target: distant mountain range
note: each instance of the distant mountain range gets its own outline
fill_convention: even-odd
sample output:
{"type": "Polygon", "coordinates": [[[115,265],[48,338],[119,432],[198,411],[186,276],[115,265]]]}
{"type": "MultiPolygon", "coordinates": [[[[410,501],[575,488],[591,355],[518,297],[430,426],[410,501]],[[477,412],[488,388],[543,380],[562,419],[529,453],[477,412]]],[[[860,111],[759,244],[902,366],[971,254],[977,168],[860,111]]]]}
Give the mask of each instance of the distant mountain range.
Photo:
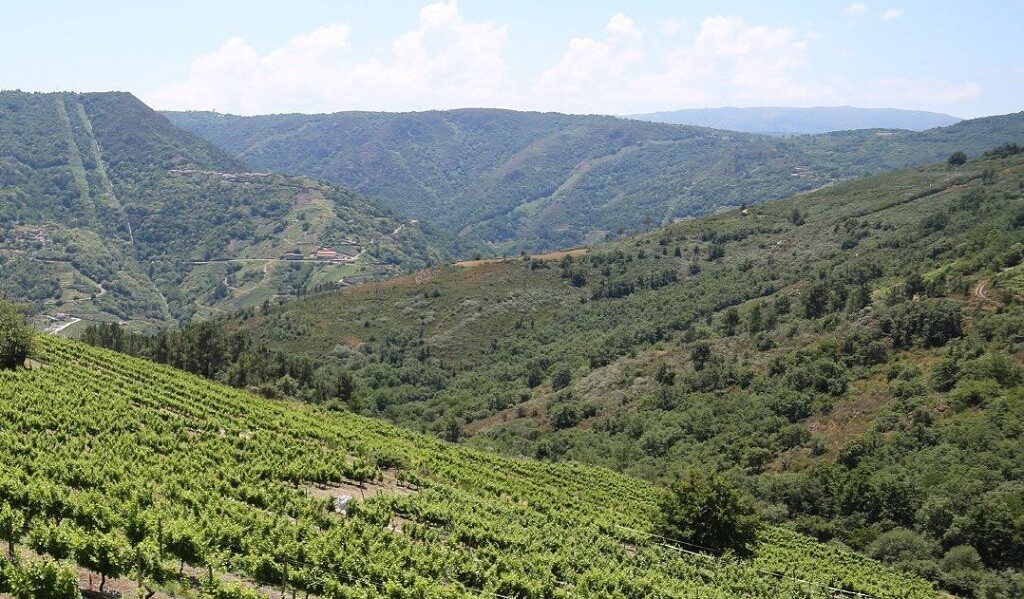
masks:
{"type": "MultiPolygon", "coordinates": [[[[14,301],[31,302],[37,314],[68,314],[84,320],[120,320],[161,325],[214,315],[274,298],[293,296],[340,279],[366,279],[452,259],[451,247],[433,241],[451,237],[414,224],[374,201],[321,182],[284,175],[251,172],[243,163],[206,141],[176,127],[129,93],[82,94],[1,92],[0,105],[0,294],[14,301]],[[323,246],[330,249],[317,260],[312,255],[323,246]]],[[[53,326],[62,326],[71,320],[58,320],[53,326]]]]}
{"type": "Polygon", "coordinates": [[[1024,114],[977,119],[923,132],[899,130],[863,130],[790,137],[771,136],[600,116],[580,116],[487,109],[465,109],[416,113],[347,112],[325,115],[298,114],[244,117],[207,112],[165,113],[172,122],[215,143],[253,168],[319,178],[383,200],[402,213],[437,224],[452,233],[482,239],[507,252],[548,250],[600,241],[624,231],[643,230],[726,207],[777,199],[844,180],[943,160],[960,149],[974,156],[997,145],[1024,140],[1024,114]]]}
{"type": "Polygon", "coordinates": [[[742,108],[732,107],[692,109],[631,115],[630,118],[647,121],[674,124],[699,126],[753,133],[781,135],[812,134],[861,129],[899,129],[919,131],[956,124],[963,119],[945,114],[924,111],[882,108],[861,108],[848,106],[799,108],[793,107],[764,107],[742,108]]]}

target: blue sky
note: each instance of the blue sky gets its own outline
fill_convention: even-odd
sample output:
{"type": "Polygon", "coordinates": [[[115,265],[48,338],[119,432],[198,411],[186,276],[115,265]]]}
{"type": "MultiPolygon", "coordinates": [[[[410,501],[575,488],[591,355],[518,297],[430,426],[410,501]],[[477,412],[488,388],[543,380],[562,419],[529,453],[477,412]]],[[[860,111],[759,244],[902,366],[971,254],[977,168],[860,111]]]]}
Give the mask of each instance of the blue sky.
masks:
{"type": "Polygon", "coordinates": [[[478,106],[584,113],[622,114],[713,106],[794,106],[847,105],[930,110],[968,117],[1024,111],[1024,45],[1019,42],[1024,6],[1020,0],[987,2],[894,0],[776,2],[575,0],[519,1],[447,0],[237,2],[178,0],[173,2],[41,1],[7,11],[1,40],[0,88],[39,91],[131,91],[156,108],[213,110],[243,114],[356,110],[420,110],[478,106]]]}

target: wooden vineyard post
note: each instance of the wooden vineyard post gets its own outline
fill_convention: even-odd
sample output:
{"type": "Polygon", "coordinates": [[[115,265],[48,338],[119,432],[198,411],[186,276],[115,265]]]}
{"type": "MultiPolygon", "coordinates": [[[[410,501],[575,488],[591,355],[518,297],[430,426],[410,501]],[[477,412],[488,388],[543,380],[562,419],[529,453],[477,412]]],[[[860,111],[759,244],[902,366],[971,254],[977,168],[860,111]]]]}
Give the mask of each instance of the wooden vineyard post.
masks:
{"type": "Polygon", "coordinates": [[[7,529],[6,534],[7,534],[8,556],[9,561],[13,562],[15,561],[14,550],[14,518],[12,517],[7,520],[6,525],[7,529]]]}
{"type": "Polygon", "coordinates": [[[143,564],[141,548],[137,546],[136,549],[136,571],[137,593],[139,599],[143,599],[145,597],[145,593],[143,583],[143,564]]]}
{"type": "Polygon", "coordinates": [[[161,563],[164,558],[163,535],[162,518],[157,518],[157,537],[158,557],[161,563]]]}

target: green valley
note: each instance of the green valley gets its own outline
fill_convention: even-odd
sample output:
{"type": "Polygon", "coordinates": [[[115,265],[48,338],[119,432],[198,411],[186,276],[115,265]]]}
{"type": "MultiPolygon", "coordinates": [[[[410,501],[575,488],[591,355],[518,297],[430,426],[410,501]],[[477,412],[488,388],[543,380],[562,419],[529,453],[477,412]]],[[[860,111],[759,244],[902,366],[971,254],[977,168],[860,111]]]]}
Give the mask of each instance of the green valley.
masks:
{"type": "Polygon", "coordinates": [[[938,161],[961,149],[974,157],[997,145],[1018,141],[1024,134],[1024,113],[977,119],[925,131],[875,130],[848,131],[785,138],[608,117],[477,109],[409,113],[348,112],[324,115],[277,115],[242,117],[205,112],[164,113],[176,124],[217,144],[253,167],[319,178],[381,199],[403,213],[437,224],[450,232],[488,241],[498,253],[549,250],[604,241],[609,234],[650,230],[687,217],[786,197],[845,180],[938,161]]]}

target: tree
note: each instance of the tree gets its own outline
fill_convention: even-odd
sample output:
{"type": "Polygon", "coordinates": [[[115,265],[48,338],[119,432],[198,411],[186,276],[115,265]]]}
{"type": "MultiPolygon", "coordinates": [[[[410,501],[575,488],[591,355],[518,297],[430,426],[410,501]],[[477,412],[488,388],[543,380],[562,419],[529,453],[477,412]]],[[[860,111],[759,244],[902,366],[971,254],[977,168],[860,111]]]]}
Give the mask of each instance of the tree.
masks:
{"type": "Polygon", "coordinates": [[[552,390],[559,390],[565,388],[571,383],[572,377],[572,372],[567,366],[556,370],[552,377],[552,390]]]}
{"type": "Polygon", "coordinates": [[[552,425],[555,429],[564,429],[573,427],[579,423],[581,418],[580,413],[576,405],[569,403],[556,405],[550,412],[550,418],[552,425]]]}
{"type": "Polygon", "coordinates": [[[456,443],[463,437],[464,431],[462,425],[453,416],[445,419],[442,425],[442,438],[449,442],[456,443]]]}
{"type": "Polygon", "coordinates": [[[965,164],[967,160],[967,155],[962,151],[956,151],[951,154],[948,159],[948,164],[951,166],[959,166],[965,164]]]}
{"type": "Polygon", "coordinates": [[[694,368],[697,371],[703,370],[706,363],[711,359],[712,353],[710,344],[706,342],[700,342],[693,346],[690,353],[694,368]]]}
{"type": "Polygon", "coordinates": [[[749,500],[741,495],[735,487],[722,476],[698,471],[690,471],[671,485],[662,495],[659,502],[660,512],[656,526],[658,533],[671,541],[677,541],[718,552],[729,551],[742,555],[748,555],[755,540],[760,523],[749,500]]]}
{"type": "Polygon", "coordinates": [[[23,364],[31,351],[32,345],[32,330],[26,325],[24,316],[19,309],[9,302],[0,300],[0,369],[12,369],[23,364]]]}

